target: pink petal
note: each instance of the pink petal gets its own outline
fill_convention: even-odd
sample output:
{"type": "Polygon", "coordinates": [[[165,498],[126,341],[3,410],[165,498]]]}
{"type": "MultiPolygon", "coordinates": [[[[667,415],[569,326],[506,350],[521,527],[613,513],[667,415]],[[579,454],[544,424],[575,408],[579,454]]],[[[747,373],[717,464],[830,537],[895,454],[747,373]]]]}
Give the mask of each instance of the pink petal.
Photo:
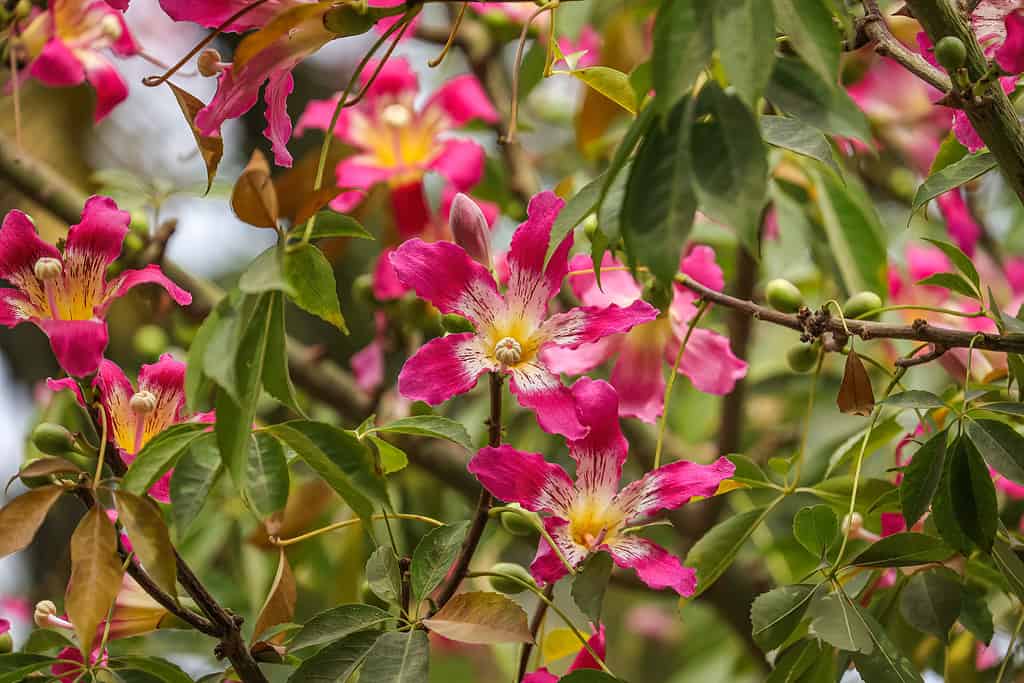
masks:
{"type": "Polygon", "coordinates": [[[717,263],[714,249],[705,245],[696,245],[690,251],[680,262],[680,271],[700,283],[709,288],[720,291],[724,288],[724,278],[723,271],[717,263]]]}
{"type": "Polygon", "coordinates": [[[547,462],[541,454],[517,450],[507,445],[481,448],[468,465],[469,471],[477,477],[483,487],[500,500],[519,503],[525,509],[537,512],[542,511],[565,517],[576,496],[572,480],[561,466],[547,462]]]}
{"type": "Polygon", "coordinates": [[[709,466],[683,460],[671,463],[650,472],[621,490],[614,503],[621,507],[630,522],[648,517],[658,511],[678,508],[694,497],[709,497],[714,495],[722,481],[731,477],[736,469],[726,457],[721,457],[709,466]]]}
{"type": "MultiPolygon", "coordinates": [[[[542,537],[539,542],[536,554],[530,566],[530,572],[537,582],[541,584],[553,584],[569,573],[562,561],[553,551],[547,541],[542,537]]],[[[569,564],[575,567],[585,559],[588,553],[587,549],[574,542],[569,534],[569,521],[558,517],[546,517],[543,521],[546,530],[569,564]]]]}
{"type": "Polygon", "coordinates": [[[906,531],[906,526],[905,521],[902,515],[898,513],[881,513],[881,534],[883,537],[906,531]]]}
{"type": "Polygon", "coordinates": [[[267,125],[263,132],[264,136],[271,142],[276,165],[284,167],[292,167],[293,159],[287,148],[287,144],[291,137],[292,131],[292,123],[287,110],[287,99],[294,88],[294,80],[290,71],[283,70],[273,73],[269,78],[264,93],[266,104],[265,116],[267,125]]]}
{"type": "MultiPolygon", "coordinates": [[[[308,129],[314,129],[326,131],[334,114],[339,99],[335,98],[320,100],[312,100],[307,104],[296,125],[295,133],[296,137],[303,135],[308,129]]],[[[345,108],[340,114],[334,130],[336,136],[348,141],[349,122],[353,110],[345,108]]]]}
{"type": "Polygon", "coordinates": [[[138,378],[140,391],[149,391],[157,397],[158,405],[165,401],[172,406],[176,406],[177,417],[175,421],[180,421],[185,401],[185,382],[186,368],[185,364],[177,360],[170,354],[162,354],[156,363],[141,365],[138,378]]]}
{"type": "Polygon", "coordinates": [[[366,392],[374,392],[383,384],[384,376],[384,359],[383,342],[376,338],[365,347],[351,356],[350,363],[357,385],[366,392]]]}
{"type": "Polygon", "coordinates": [[[417,238],[405,242],[391,255],[390,259],[400,281],[435,306],[443,313],[457,313],[466,317],[482,327],[489,325],[504,305],[492,276],[486,268],[469,257],[463,249],[452,243],[444,241],[427,243],[417,238]]]}
{"type": "Polygon", "coordinates": [[[468,190],[478,183],[483,175],[485,159],[484,149],[477,143],[471,140],[461,139],[448,139],[443,141],[441,150],[430,163],[428,168],[447,178],[457,190],[462,191],[468,190]]]}
{"type": "Polygon", "coordinates": [[[60,252],[53,246],[40,239],[30,218],[20,210],[11,210],[6,214],[0,229],[0,278],[9,280],[29,277],[34,279],[34,266],[37,260],[43,257],[60,258],[60,252]]]}
{"type": "MultiPolygon", "coordinates": [[[[596,661],[587,648],[583,648],[577,655],[572,663],[568,668],[567,673],[582,669],[601,669],[600,664],[596,661]]],[[[599,625],[597,632],[588,639],[588,644],[601,659],[606,659],[606,629],[603,623],[599,625]]]]}
{"type": "MultiPolygon", "coordinates": [[[[358,155],[341,160],[336,167],[336,179],[339,187],[348,188],[369,189],[378,183],[388,180],[393,174],[393,169],[378,166],[371,162],[372,156],[358,155]]],[[[363,194],[359,192],[344,192],[331,203],[331,207],[340,212],[349,211],[362,201],[363,194]]]]}
{"type": "Polygon", "coordinates": [[[41,52],[32,62],[29,67],[29,74],[46,85],[59,87],[76,85],[82,83],[85,79],[85,70],[81,62],[63,41],[58,38],[53,38],[44,45],[41,52]]]}
{"type": "Polygon", "coordinates": [[[551,230],[564,202],[552,192],[546,191],[534,196],[529,202],[527,220],[519,226],[513,236],[508,256],[509,280],[508,296],[510,303],[528,316],[541,320],[547,308],[548,301],[561,287],[561,283],[568,268],[567,258],[574,239],[571,231],[552,255],[545,270],[544,263],[550,241],[551,230]]]}
{"type": "Polygon", "coordinates": [[[459,128],[475,118],[489,123],[496,123],[499,119],[498,114],[476,77],[468,73],[449,80],[434,92],[424,107],[438,106],[445,112],[452,126],[459,128]]]}
{"type": "Polygon", "coordinates": [[[11,625],[9,620],[0,618],[0,635],[7,633],[11,630],[11,625]]]}
{"type": "Polygon", "coordinates": [[[86,67],[85,77],[96,91],[96,105],[94,113],[94,121],[99,122],[109,114],[115,107],[126,99],[128,95],[128,87],[116,68],[102,56],[93,55],[86,67]]]}
{"type": "MultiPolygon", "coordinates": [[[[643,325],[625,336],[619,345],[620,353],[612,372],[610,380],[619,395],[619,414],[624,417],[634,417],[649,423],[655,423],[662,414],[665,388],[665,382],[663,366],[664,343],[659,343],[643,325]]],[[[657,321],[648,325],[659,326],[657,321]]]]}
{"type": "MultiPolygon", "coordinates": [[[[541,349],[540,354],[541,361],[554,373],[563,373],[573,375],[579,375],[589,372],[614,356],[619,349],[622,337],[617,336],[611,336],[594,343],[586,344],[573,348],[549,345],[541,349]]],[[[657,356],[659,371],[661,366],[661,354],[657,356]]]]}
{"type": "Polygon", "coordinates": [[[551,673],[545,668],[543,667],[528,674],[523,678],[521,683],[558,683],[558,677],[551,673]]]}
{"type": "MultiPolygon", "coordinates": [[[[419,90],[418,77],[405,56],[388,60],[366,92],[365,100],[369,105],[377,99],[385,96],[395,98],[405,95],[415,95],[419,90]]],[[[381,61],[372,58],[360,75],[361,85],[365,86],[381,61]]]]}
{"type": "Polygon", "coordinates": [[[159,266],[155,264],[151,264],[142,269],[125,271],[116,282],[116,286],[111,288],[113,292],[104,304],[104,310],[115,299],[124,296],[130,289],[143,284],[155,284],[163,288],[178,305],[186,306],[191,304],[192,300],[191,294],[179,287],[163,273],[159,266]]]}
{"type": "Polygon", "coordinates": [[[587,254],[577,254],[571,261],[569,267],[569,283],[573,291],[583,304],[589,306],[606,306],[612,304],[627,306],[641,297],[643,288],[612,254],[605,253],[601,264],[602,270],[609,269],[601,274],[601,286],[599,287],[593,272],[593,261],[587,254]],[[576,271],[586,271],[581,273],[576,271]]]}
{"type": "Polygon", "coordinates": [[[60,366],[71,376],[81,377],[94,373],[99,366],[108,342],[107,324],[101,320],[66,321],[62,320],[40,320],[37,324],[42,328],[49,338],[52,349],[60,366]]]}
{"type": "Polygon", "coordinates": [[[908,272],[912,280],[916,282],[937,273],[952,271],[952,265],[949,260],[941,250],[933,246],[923,246],[912,244],[907,246],[905,253],[908,272]]]}
{"type": "Polygon", "coordinates": [[[521,405],[534,411],[541,429],[551,434],[559,434],[569,439],[580,439],[586,435],[588,429],[580,422],[577,412],[576,403],[571,391],[561,383],[560,379],[539,362],[536,361],[514,367],[511,371],[512,378],[510,389],[521,405]]]}
{"type": "Polygon", "coordinates": [[[969,256],[973,255],[975,246],[981,234],[981,229],[971,214],[960,190],[955,189],[940,195],[937,199],[937,203],[942,214],[946,221],[949,234],[955,244],[969,256]]]}
{"type": "Polygon", "coordinates": [[[427,200],[422,182],[417,181],[392,188],[390,197],[396,225],[399,235],[404,239],[422,234],[431,218],[431,211],[427,204],[427,200]]]}
{"type": "Polygon", "coordinates": [[[665,588],[673,588],[680,596],[687,597],[694,593],[697,583],[696,573],[693,569],[682,565],[678,558],[670,554],[663,548],[645,539],[634,536],[626,536],[615,539],[607,546],[616,564],[621,567],[634,569],[641,580],[651,588],[657,590],[665,588]]]}
{"type": "MultiPolygon", "coordinates": [[[[209,28],[217,28],[240,10],[252,4],[251,0],[160,0],[160,6],[174,21],[190,21],[209,28]]],[[[229,32],[241,32],[264,26],[276,15],[291,7],[304,4],[306,0],[269,0],[247,12],[222,30],[229,32]]]]}
{"type": "Polygon", "coordinates": [[[406,361],[399,375],[398,384],[399,394],[411,400],[420,400],[432,405],[437,405],[474,387],[481,374],[494,369],[493,362],[482,352],[475,333],[461,333],[433,339],[423,346],[410,358],[406,361]]]}
{"type": "Polygon", "coordinates": [[[394,253],[394,249],[389,248],[382,251],[379,255],[373,274],[372,288],[374,297],[382,301],[397,299],[410,289],[400,282],[389,257],[394,253]]]}
{"type": "MultiPolygon", "coordinates": [[[[692,333],[679,365],[679,372],[689,378],[695,387],[701,392],[719,395],[729,394],[734,388],[736,383],[745,376],[748,368],[747,363],[734,355],[730,346],[729,339],[715,332],[701,328],[695,328],[692,333]]],[[[667,363],[674,363],[679,350],[682,336],[686,334],[684,326],[676,325],[676,336],[671,337],[665,349],[665,358],[667,363]]]]}
{"type": "Polygon", "coordinates": [[[582,496],[598,496],[611,501],[617,491],[623,464],[627,458],[628,444],[620,429],[618,398],[615,389],[608,382],[582,377],[571,388],[580,422],[589,430],[585,437],[569,442],[569,453],[577,463],[576,484],[582,496]]]}
{"type": "Polygon", "coordinates": [[[74,378],[68,377],[69,378],[56,379],[48,378],[46,382],[47,388],[54,392],[65,390],[72,391],[79,405],[85,407],[87,404],[82,394],[78,383],[74,378]]]}
{"type": "Polygon", "coordinates": [[[962,144],[972,153],[976,152],[985,147],[985,143],[980,137],[974,128],[966,113],[961,110],[956,110],[953,115],[953,130],[956,138],[962,144]]]}
{"type": "Polygon", "coordinates": [[[545,321],[541,329],[541,334],[552,344],[573,348],[584,343],[592,343],[611,335],[627,332],[635,326],[655,320],[658,316],[658,310],[643,300],[637,300],[625,308],[614,305],[603,307],[578,307],[566,312],[553,315],[545,321]]]}
{"type": "Polygon", "coordinates": [[[28,298],[18,290],[11,288],[0,288],[0,325],[8,327],[13,327],[28,320],[30,316],[26,315],[26,310],[31,306],[28,298]]]}
{"type": "Polygon", "coordinates": [[[995,53],[996,61],[1005,72],[1013,74],[1021,73],[1024,69],[1024,12],[1017,10],[1007,15],[1004,20],[1005,24],[1006,36],[1005,40],[995,53]]]}
{"type": "Polygon", "coordinates": [[[128,9],[129,4],[129,0],[106,0],[107,4],[114,8],[123,11],[128,9]]]}
{"type": "Polygon", "coordinates": [[[65,252],[65,259],[68,270],[75,273],[77,263],[83,269],[94,267],[104,268],[112,263],[120,256],[124,239],[128,232],[131,218],[129,213],[119,209],[112,198],[101,196],[92,196],[87,200],[80,222],[69,229],[65,252]]]}

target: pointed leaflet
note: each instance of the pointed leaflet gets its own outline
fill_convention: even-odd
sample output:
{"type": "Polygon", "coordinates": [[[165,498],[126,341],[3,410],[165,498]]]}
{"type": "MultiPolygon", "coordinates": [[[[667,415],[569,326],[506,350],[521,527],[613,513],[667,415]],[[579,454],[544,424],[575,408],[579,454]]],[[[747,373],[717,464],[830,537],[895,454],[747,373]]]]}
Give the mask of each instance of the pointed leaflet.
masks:
{"type": "Polygon", "coordinates": [[[386,425],[370,429],[367,433],[380,432],[385,433],[424,436],[445,439],[461,446],[467,450],[474,450],[473,442],[465,428],[461,423],[442,416],[428,415],[419,415],[398,419],[386,425]]]}
{"type": "Polygon", "coordinates": [[[630,82],[629,78],[625,73],[606,66],[592,66],[569,71],[571,75],[584,83],[592,89],[614,102],[632,115],[637,114],[637,96],[630,82]]]}
{"type": "Polygon", "coordinates": [[[121,587],[123,571],[122,562],[117,552],[117,534],[113,524],[101,508],[94,506],[87,511],[72,536],[70,545],[71,561],[71,577],[68,584],[65,606],[69,619],[74,625],[82,652],[88,654],[92,652],[93,643],[99,626],[106,617],[121,587]]]}
{"type": "Polygon", "coordinates": [[[50,509],[64,491],[58,485],[49,485],[28,491],[12,500],[0,510],[0,547],[0,558],[24,549],[30,544],[50,509]]]}
{"type": "Polygon", "coordinates": [[[825,163],[831,169],[838,174],[840,170],[834,158],[831,145],[825,135],[821,131],[798,120],[774,115],[761,115],[759,119],[763,139],[767,144],[787,150],[825,163]]]}
{"type": "Polygon", "coordinates": [[[422,683],[428,680],[429,660],[429,646],[426,632],[418,629],[411,629],[405,632],[389,632],[380,636],[367,655],[365,664],[360,675],[362,680],[375,683],[422,683]]]}
{"type": "Polygon", "coordinates": [[[787,36],[793,48],[818,75],[828,84],[834,85],[838,77],[840,50],[840,36],[837,30],[831,13],[823,0],[774,0],[775,16],[780,27],[787,36]]]}
{"type": "Polygon", "coordinates": [[[714,4],[714,35],[720,61],[730,83],[750,106],[756,103],[770,78],[775,57],[775,32],[765,29],[775,24],[772,3],[765,0],[733,0],[729,2],[719,2],[714,4]]]}
{"type": "Polygon", "coordinates": [[[980,295],[963,276],[955,273],[936,273],[916,282],[917,285],[927,285],[945,288],[973,299],[981,300],[980,295]]]}
{"type": "Polygon", "coordinates": [[[353,675],[379,637],[378,633],[371,631],[361,631],[347,636],[328,645],[301,663],[288,678],[288,683],[334,683],[351,680],[353,675]]]}
{"type": "Polygon", "coordinates": [[[997,164],[995,157],[988,151],[983,153],[967,156],[935,172],[928,177],[917,190],[912,201],[912,214],[922,207],[929,201],[978,177],[995,168],[997,164]]]}
{"type": "Polygon", "coordinates": [[[403,450],[384,440],[369,433],[366,437],[375,447],[377,451],[381,469],[384,475],[391,474],[402,470],[408,466],[408,456],[403,450]]]}
{"type": "Polygon", "coordinates": [[[874,543],[854,558],[852,565],[871,568],[912,566],[936,562],[942,562],[954,554],[954,550],[940,539],[933,536],[912,532],[902,532],[885,537],[874,543]]]}
{"type": "Polygon", "coordinates": [[[974,543],[987,552],[991,551],[998,523],[998,509],[995,489],[987,468],[973,444],[966,438],[961,437],[954,446],[949,456],[948,488],[952,510],[959,528],[974,543]]]}
{"type": "Polygon", "coordinates": [[[177,571],[175,551],[161,511],[151,500],[120,490],[115,494],[119,522],[124,526],[135,553],[148,573],[159,587],[172,597],[176,597],[177,593],[176,581],[177,571]]]}
{"type": "Polygon", "coordinates": [[[401,581],[401,572],[399,560],[394,551],[388,546],[381,546],[374,551],[366,562],[365,575],[369,588],[377,597],[386,602],[398,604],[402,590],[401,581]]]}
{"type": "Polygon", "coordinates": [[[528,626],[526,612],[519,605],[503,594],[492,592],[467,592],[454,595],[438,612],[422,622],[431,630],[451,640],[474,644],[520,643],[532,643],[533,639],[528,626]]]}
{"type": "Polygon", "coordinates": [[[959,576],[948,568],[940,567],[914,574],[900,593],[899,609],[902,615],[910,625],[920,631],[931,634],[948,643],[950,630],[960,614],[962,587],[959,576]]]}
{"type": "Polygon", "coordinates": [[[290,480],[289,470],[284,448],[276,438],[264,432],[250,433],[247,462],[246,489],[247,499],[259,517],[265,519],[284,509],[288,499],[290,480]]]}
{"type": "Polygon", "coordinates": [[[766,93],[767,99],[781,111],[829,134],[856,138],[869,145],[872,139],[871,128],[864,114],[843,89],[822,79],[814,70],[799,59],[788,57],[779,57],[776,61],[766,93]]]}
{"type": "Polygon", "coordinates": [[[781,646],[796,629],[803,618],[817,590],[817,586],[806,584],[795,584],[780,587],[759,595],[752,604],[750,613],[754,639],[761,648],[767,652],[781,646]]]}
{"type": "Polygon", "coordinates": [[[285,251],[283,266],[283,273],[290,290],[289,296],[302,309],[321,318],[344,333],[348,333],[344,318],[341,312],[333,268],[324,255],[318,248],[310,244],[306,244],[285,251]]]}
{"type": "Polygon", "coordinates": [[[290,375],[288,365],[288,342],[285,326],[285,304],[283,295],[273,295],[269,308],[272,316],[269,327],[265,362],[262,377],[263,386],[267,393],[300,416],[305,416],[299,404],[290,375]]]}
{"type": "Polygon", "coordinates": [[[743,545],[766,517],[772,507],[752,509],[726,519],[710,529],[688,552],[684,565],[696,569],[698,582],[693,599],[708,589],[729,567],[743,545]]]}
{"type": "Polygon", "coordinates": [[[143,495],[164,475],[187,450],[191,445],[204,436],[205,432],[209,429],[209,425],[197,423],[182,423],[170,427],[153,438],[145,445],[132,462],[121,483],[122,489],[137,495],[143,495]]]}
{"type": "Polygon", "coordinates": [[[433,529],[424,536],[413,552],[411,568],[411,585],[414,601],[424,600],[443,581],[459,551],[469,528],[469,521],[464,521],[433,529]]]}
{"type": "Polygon", "coordinates": [[[889,683],[921,683],[923,679],[914,666],[892,642],[882,626],[867,612],[851,602],[850,605],[853,609],[853,615],[866,627],[875,647],[870,654],[854,653],[853,659],[862,678],[868,683],[880,682],[889,683]]]}
{"type": "Polygon", "coordinates": [[[592,554],[581,566],[573,582],[571,593],[573,600],[582,613],[588,617],[592,623],[600,623],[603,603],[613,567],[612,557],[606,552],[598,552],[592,554]]]}
{"type": "Polygon", "coordinates": [[[552,227],[548,248],[545,257],[545,266],[566,236],[590,214],[594,211],[600,198],[606,182],[606,176],[603,174],[598,176],[582,188],[570,199],[566,203],[559,213],[552,227]]]}
{"type": "Polygon", "coordinates": [[[294,616],[297,594],[297,590],[294,577],[284,549],[281,547],[277,572],[270,590],[257,618],[253,633],[252,640],[256,641],[267,629],[278,624],[290,622],[294,616]]]}
{"type": "Polygon", "coordinates": [[[1024,438],[1008,424],[994,419],[967,420],[967,432],[968,436],[987,463],[1005,477],[1019,484],[1024,484],[1024,438]]]}
{"type": "Polygon", "coordinates": [[[171,478],[170,491],[172,503],[171,509],[178,538],[182,538],[190,525],[199,513],[217,479],[224,470],[216,445],[216,440],[208,436],[193,443],[185,454],[178,460],[171,478]]]}
{"type": "Polygon", "coordinates": [[[912,528],[928,509],[938,489],[945,466],[947,433],[945,429],[931,438],[913,454],[911,461],[904,469],[904,477],[899,489],[899,493],[902,512],[907,528],[912,528]]]}
{"type": "Polygon", "coordinates": [[[815,601],[808,612],[812,620],[810,626],[810,633],[842,650],[870,653],[874,650],[874,643],[867,627],[855,614],[856,607],[850,603],[839,593],[833,593],[815,601]]]}
{"type": "Polygon", "coordinates": [[[1019,599],[1024,600],[1024,563],[1013,549],[1002,539],[997,538],[993,546],[992,559],[1006,580],[1011,590],[1019,599]]]}
{"type": "Polygon", "coordinates": [[[712,0],[668,0],[661,5],[655,20],[653,34],[652,74],[654,90],[658,93],[654,104],[660,112],[667,112],[690,88],[707,63],[713,51],[712,0]]]}
{"type": "Polygon", "coordinates": [[[939,249],[945,254],[950,261],[974,286],[980,293],[980,277],[978,271],[969,257],[955,245],[939,240],[927,238],[922,238],[939,249]]]}
{"type": "Polygon", "coordinates": [[[288,644],[289,650],[294,651],[302,648],[320,645],[345,638],[354,633],[376,628],[393,619],[393,615],[374,606],[363,604],[345,604],[322,612],[312,617],[292,639],[288,644]]]}
{"type": "Polygon", "coordinates": [[[209,193],[223,154],[223,139],[219,136],[208,136],[201,133],[195,123],[195,118],[198,112],[206,106],[202,101],[169,81],[167,81],[186,120],[194,136],[199,151],[204,161],[207,175],[207,184],[205,193],[209,193]]]}
{"type": "Polygon", "coordinates": [[[279,213],[277,194],[271,179],[269,162],[260,150],[255,149],[247,165],[235,183],[231,198],[231,206],[238,218],[254,227],[277,228],[279,213]]]}
{"type": "Polygon", "coordinates": [[[794,518],[793,525],[794,538],[815,557],[822,558],[827,550],[832,546],[839,533],[839,525],[838,520],[832,508],[826,505],[816,505],[801,509],[794,518]]]}
{"type": "Polygon", "coordinates": [[[841,412],[865,416],[870,415],[874,407],[874,399],[870,379],[858,354],[851,350],[847,356],[844,373],[837,399],[837,406],[841,412]]]}

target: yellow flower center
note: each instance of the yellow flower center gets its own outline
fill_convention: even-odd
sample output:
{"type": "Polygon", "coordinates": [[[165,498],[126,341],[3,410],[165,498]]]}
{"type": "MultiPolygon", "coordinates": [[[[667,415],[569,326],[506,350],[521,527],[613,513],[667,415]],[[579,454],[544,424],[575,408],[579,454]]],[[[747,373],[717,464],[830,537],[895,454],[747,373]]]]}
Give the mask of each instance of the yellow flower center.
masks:
{"type": "Polygon", "coordinates": [[[620,511],[608,505],[608,501],[603,498],[588,496],[573,507],[569,514],[570,522],[569,533],[573,541],[589,550],[593,550],[614,539],[620,531],[624,520],[620,511]]]}

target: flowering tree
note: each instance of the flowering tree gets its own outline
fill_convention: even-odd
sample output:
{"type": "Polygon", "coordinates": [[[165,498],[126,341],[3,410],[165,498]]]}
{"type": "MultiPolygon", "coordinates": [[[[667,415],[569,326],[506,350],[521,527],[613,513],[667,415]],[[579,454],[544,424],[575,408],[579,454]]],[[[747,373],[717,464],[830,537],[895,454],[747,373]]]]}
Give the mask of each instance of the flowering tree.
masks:
{"type": "MultiPolygon", "coordinates": [[[[0,514],[0,557],[26,558],[32,582],[0,602],[0,681],[350,681],[405,683],[499,679],[525,683],[643,681],[1011,681],[1024,675],[1018,644],[1024,618],[1024,137],[1015,102],[1024,62],[1024,3],[1019,0],[514,0],[9,0],[0,3],[0,43],[8,72],[0,146],[0,321],[0,346],[35,390],[36,415],[0,514]],[[81,178],[83,139],[98,136],[136,96],[174,109],[206,173],[187,187],[115,169],[81,178]],[[246,227],[249,258],[210,282],[166,257],[180,223],[171,194],[198,208],[225,205],[246,227]],[[36,127],[56,115],[88,126],[51,149],[63,126],[36,127]],[[178,34],[194,42],[168,66],[155,56],[178,34]],[[163,72],[132,82],[141,59],[163,72]]],[[[225,248],[219,220],[203,221],[201,250],[225,248]]]]}

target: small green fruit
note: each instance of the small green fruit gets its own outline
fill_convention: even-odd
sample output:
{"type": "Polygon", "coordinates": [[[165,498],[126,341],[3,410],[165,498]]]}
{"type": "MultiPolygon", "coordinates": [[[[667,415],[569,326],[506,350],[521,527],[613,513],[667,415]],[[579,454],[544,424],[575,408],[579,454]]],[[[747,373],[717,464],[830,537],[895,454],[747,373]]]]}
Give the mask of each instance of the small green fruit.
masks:
{"type": "Polygon", "coordinates": [[[167,349],[170,342],[167,332],[160,326],[151,324],[147,324],[139,328],[136,332],[133,338],[133,346],[136,352],[145,359],[156,359],[167,349]]]}
{"type": "Polygon", "coordinates": [[[0,635],[0,654],[7,654],[13,652],[13,641],[10,632],[5,632],[0,635]]]}
{"type": "Polygon", "coordinates": [[[765,293],[766,299],[770,306],[781,312],[796,313],[804,303],[803,295],[795,285],[787,280],[779,278],[768,282],[765,287],[765,293]]]}
{"type": "Polygon", "coordinates": [[[584,220],[583,225],[584,233],[588,240],[593,241],[594,237],[598,231],[598,220],[596,215],[591,214],[584,220]]]}
{"type": "Polygon", "coordinates": [[[792,371],[799,373],[806,373],[813,370],[817,362],[819,352],[815,347],[807,344],[800,344],[789,349],[786,355],[787,363],[792,371]]]}
{"type": "Polygon", "coordinates": [[[843,307],[843,313],[845,317],[852,319],[877,319],[878,313],[862,318],[862,316],[872,311],[882,308],[883,304],[882,300],[876,293],[869,291],[862,291],[851,296],[846,302],[843,307]]]}
{"type": "Polygon", "coordinates": [[[445,330],[450,333],[457,333],[472,332],[476,330],[473,325],[469,320],[462,316],[455,314],[446,314],[442,316],[442,324],[445,330]]]}
{"type": "MultiPolygon", "coordinates": [[[[513,563],[501,562],[494,565],[491,569],[492,572],[508,575],[517,578],[529,585],[536,585],[532,577],[523,566],[513,563]]],[[[509,595],[515,595],[527,590],[527,586],[509,578],[502,576],[490,576],[489,579],[491,585],[494,590],[509,595]]]]}
{"type": "Polygon", "coordinates": [[[62,455],[66,452],[75,449],[75,437],[68,429],[61,425],[45,422],[38,424],[32,434],[31,439],[34,446],[41,452],[48,455],[62,455]]]}
{"type": "Polygon", "coordinates": [[[966,48],[963,42],[958,38],[954,36],[944,36],[935,46],[934,53],[939,64],[948,71],[957,69],[964,65],[966,58],[966,48]]]}
{"type": "Polygon", "coordinates": [[[525,510],[517,511],[505,511],[500,514],[500,522],[503,529],[508,533],[514,536],[525,537],[533,536],[538,533],[539,518],[536,517],[536,514],[525,510]]]}
{"type": "Polygon", "coordinates": [[[149,221],[145,212],[139,211],[134,211],[130,213],[130,227],[132,231],[144,238],[149,238],[149,221]]]}

